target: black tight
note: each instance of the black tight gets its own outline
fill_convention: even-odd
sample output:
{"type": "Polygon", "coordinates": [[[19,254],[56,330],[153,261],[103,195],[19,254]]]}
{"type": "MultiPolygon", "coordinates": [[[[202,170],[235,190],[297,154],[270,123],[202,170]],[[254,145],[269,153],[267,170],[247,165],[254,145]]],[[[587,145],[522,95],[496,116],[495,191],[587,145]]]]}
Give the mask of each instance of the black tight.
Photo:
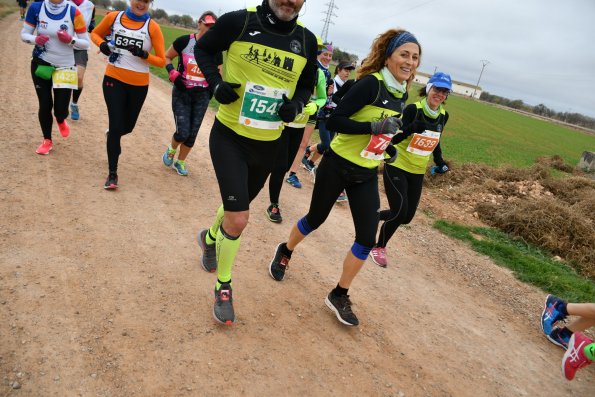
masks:
{"type": "Polygon", "coordinates": [[[31,73],[37,96],[39,105],[38,116],[44,139],[51,139],[51,135],[53,120],[53,114],[60,124],[68,117],[68,107],[72,90],[63,88],[57,89],[52,89],[53,85],[52,80],[44,80],[34,74],[37,67],[38,63],[31,61],[31,73]]]}
{"type": "Polygon", "coordinates": [[[279,199],[285,174],[290,168],[299,148],[304,132],[304,127],[300,128],[295,128],[286,126],[283,131],[280,140],[278,149],[275,158],[269,181],[269,197],[271,203],[279,203],[279,199]]]}

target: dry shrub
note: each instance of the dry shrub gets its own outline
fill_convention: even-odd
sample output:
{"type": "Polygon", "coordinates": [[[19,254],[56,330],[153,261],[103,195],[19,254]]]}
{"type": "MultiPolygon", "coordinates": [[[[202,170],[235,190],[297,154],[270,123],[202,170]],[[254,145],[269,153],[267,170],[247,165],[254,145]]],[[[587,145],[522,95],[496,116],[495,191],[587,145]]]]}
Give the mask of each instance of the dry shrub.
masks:
{"type": "Polygon", "coordinates": [[[576,262],[576,270],[581,274],[595,280],[595,231],[593,222],[581,216],[564,203],[554,199],[549,199],[528,200],[518,201],[505,206],[489,203],[481,203],[476,207],[481,220],[507,233],[521,238],[537,246],[542,247],[555,254],[576,262]]]}
{"type": "Polygon", "coordinates": [[[552,156],[545,156],[537,158],[537,163],[571,174],[575,172],[576,168],[570,165],[566,164],[562,158],[558,155],[554,155],[552,156]]]}
{"type": "Polygon", "coordinates": [[[568,178],[558,179],[554,179],[550,178],[543,183],[545,187],[557,197],[571,205],[595,195],[595,181],[581,176],[573,176],[568,178]]]}

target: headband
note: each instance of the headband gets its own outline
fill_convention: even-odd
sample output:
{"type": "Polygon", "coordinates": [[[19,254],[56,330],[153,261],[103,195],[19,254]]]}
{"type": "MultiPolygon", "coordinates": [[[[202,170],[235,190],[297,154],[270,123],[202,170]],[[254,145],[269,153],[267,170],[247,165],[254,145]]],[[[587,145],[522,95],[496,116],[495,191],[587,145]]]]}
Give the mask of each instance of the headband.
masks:
{"type": "Polygon", "coordinates": [[[404,31],[392,38],[390,41],[386,51],[386,58],[390,57],[394,50],[404,44],[409,43],[414,43],[420,45],[414,35],[406,31],[404,31]]]}

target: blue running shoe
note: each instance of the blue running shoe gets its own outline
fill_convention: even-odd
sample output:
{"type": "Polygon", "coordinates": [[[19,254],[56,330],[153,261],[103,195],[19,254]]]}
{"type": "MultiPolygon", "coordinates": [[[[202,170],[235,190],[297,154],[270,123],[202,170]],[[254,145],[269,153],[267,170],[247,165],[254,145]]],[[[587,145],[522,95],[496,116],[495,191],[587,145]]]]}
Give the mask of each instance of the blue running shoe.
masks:
{"type": "Polygon", "coordinates": [[[557,327],[553,329],[549,335],[547,335],[547,339],[551,341],[554,344],[561,347],[566,350],[567,350],[569,341],[571,336],[571,334],[566,336],[562,335],[562,332],[563,328],[557,327]]]}
{"type": "MultiPolygon", "coordinates": [[[[162,157],[163,164],[167,166],[167,167],[171,167],[174,161],[174,158],[176,151],[175,149],[171,149],[168,147],[162,157]]],[[[107,130],[106,133],[107,135],[107,130]]]]}
{"type": "Polygon", "coordinates": [[[290,175],[286,180],[287,183],[296,188],[302,188],[302,185],[298,178],[297,174],[292,174],[294,175],[290,175]]]}
{"type": "Polygon", "coordinates": [[[553,325],[557,322],[564,319],[565,316],[558,310],[560,304],[565,302],[563,300],[555,296],[550,294],[546,298],[543,311],[541,317],[541,326],[542,330],[546,336],[549,336],[553,329],[553,325]]]}
{"type": "Polygon", "coordinates": [[[74,120],[79,120],[80,117],[78,104],[74,103],[71,103],[70,105],[71,119],[74,120]]]}
{"type": "Polygon", "coordinates": [[[185,165],[185,161],[181,160],[179,160],[175,162],[174,167],[179,175],[183,176],[187,176],[188,175],[188,171],[185,165]]]}

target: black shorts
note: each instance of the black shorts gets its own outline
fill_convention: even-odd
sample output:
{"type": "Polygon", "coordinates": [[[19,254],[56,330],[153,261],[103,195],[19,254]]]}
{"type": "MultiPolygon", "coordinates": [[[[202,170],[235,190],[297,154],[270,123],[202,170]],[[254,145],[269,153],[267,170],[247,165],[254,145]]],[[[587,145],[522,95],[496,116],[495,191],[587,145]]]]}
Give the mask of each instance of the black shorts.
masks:
{"type": "Polygon", "coordinates": [[[249,210],[249,204],[259,193],[271,172],[279,145],[280,139],[272,141],[262,141],[250,139],[239,135],[216,119],[210,133],[209,146],[212,161],[218,182],[224,210],[236,212],[249,210]]]}

